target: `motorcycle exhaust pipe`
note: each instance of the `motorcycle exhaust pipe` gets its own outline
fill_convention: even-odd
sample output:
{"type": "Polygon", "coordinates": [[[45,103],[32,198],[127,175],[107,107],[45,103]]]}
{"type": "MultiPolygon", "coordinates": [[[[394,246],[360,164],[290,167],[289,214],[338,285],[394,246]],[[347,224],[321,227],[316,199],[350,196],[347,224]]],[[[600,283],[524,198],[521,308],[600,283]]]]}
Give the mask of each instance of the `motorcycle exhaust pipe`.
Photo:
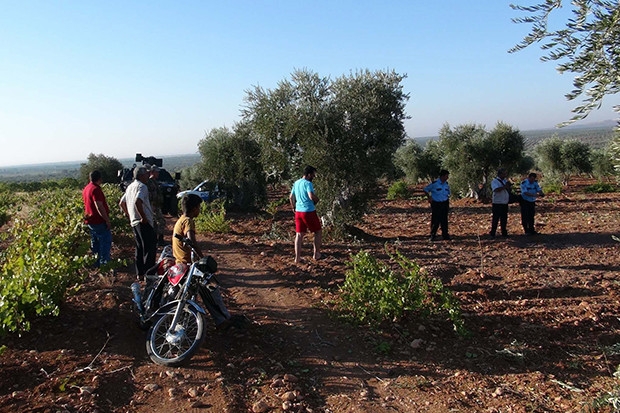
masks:
{"type": "Polygon", "coordinates": [[[144,311],[141,300],[141,288],[139,282],[135,282],[131,284],[131,290],[133,294],[133,301],[136,305],[140,315],[143,315],[144,311]]]}

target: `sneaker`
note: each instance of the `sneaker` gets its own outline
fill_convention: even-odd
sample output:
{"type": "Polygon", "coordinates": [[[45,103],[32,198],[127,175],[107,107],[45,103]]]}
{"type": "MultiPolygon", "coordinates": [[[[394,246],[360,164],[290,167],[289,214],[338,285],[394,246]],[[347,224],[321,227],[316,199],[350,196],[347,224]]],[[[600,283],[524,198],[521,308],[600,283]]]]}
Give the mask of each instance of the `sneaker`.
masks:
{"type": "Polygon", "coordinates": [[[433,242],[434,241],[436,240],[436,235],[431,235],[429,241],[433,242]]]}
{"type": "Polygon", "coordinates": [[[441,237],[444,239],[442,240],[446,240],[448,241],[453,239],[448,235],[441,237]]]}

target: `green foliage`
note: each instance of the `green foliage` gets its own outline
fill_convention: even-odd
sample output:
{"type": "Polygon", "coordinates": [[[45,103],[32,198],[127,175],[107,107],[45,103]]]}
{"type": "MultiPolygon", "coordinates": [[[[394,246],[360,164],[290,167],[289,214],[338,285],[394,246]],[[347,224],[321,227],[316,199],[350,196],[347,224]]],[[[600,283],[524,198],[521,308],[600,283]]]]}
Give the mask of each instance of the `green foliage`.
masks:
{"type": "Polygon", "coordinates": [[[557,70],[561,73],[568,72],[576,74],[573,83],[574,89],[566,95],[570,101],[584,95],[583,103],[573,109],[574,117],[568,123],[585,118],[593,110],[599,107],[604,97],[608,94],[612,95],[620,91],[620,19],[620,2],[611,1],[572,0],[571,5],[573,14],[564,27],[557,30],[549,31],[548,20],[553,11],[562,7],[563,0],[547,0],[539,4],[528,6],[510,5],[513,9],[526,12],[528,16],[512,19],[517,23],[525,23],[531,25],[531,30],[521,43],[510,50],[510,52],[521,50],[533,44],[541,43],[541,49],[546,52],[541,61],[558,61],[557,70]]]}
{"type": "Polygon", "coordinates": [[[457,126],[452,130],[448,124],[441,129],[439,143],[444,154],[443,167],[450,171],[450,185],[454,194],[471,197],[477,197],[478,189],[492,179],[498,168],[503,167],[511,173],[519,173],[524,165],[524,138],[522,134],[510,126],[500,122],[488,133],[483,126],[470,124],[457,126]]]}
{"type": "Polygon", "coordinates": [[[287,197],[283,197],[269,203],[266,208],[266,212],[273,216],[275,215],[279,207],[285,205],[289,203],[289,198],[287,197]]]}
{"type": "Polygon", "coordinates": [[[601,182],[597,182],[597,183],[590,185],[584,189],[585,192],[590,193],[609,193],[618,191],[616,186],[609,183],[601,182]]]}
{"type": "Polygon", "coordinates": [[[591,154],[590,158],[592,167],[592,172],[594,176],[600,180],[604,178],[613,176],[615,172],[614,167],[612,153],[608,144],[608,147],[604,149],[599,149],[591,151],[591,154]]]}
{"type": "Polygon", "coordinates": [[[561,194],[563,189],[563,185],[562,183],[551,178],[546,177],[545,180],[541,186],[541,188],[545,194],[549,195],[550,194],[561,194]]]}
{"type": "Polygon", "coordinates": [[[368,206],[368,202],[376,188],[377,179],[392,169],[392,157],[404,140],[405,134],[403,120],[407,118],[404,111],[408,95],[403,92],[401,82],[404,76],[388,71],[363,71],[332,80],[304,70],[298,70],[293,73],[290,80],[282,80],[273,91],[257,87],[247,93],[243,118],[252,131],[252,135],[260,145],[261,159],[269,182],[274,184],[290,181],[300,176],[304,166],[308,164],[315,166],[318,171],[314,184],[321,202],[317,206],[319,213],[337,225],[341,225],[362,214],[368,206]]]}
{"type": "Polygon", "coordinates": [[[89,245],[88,236],[82,225],[83,207],[79,190],[62,189],[53,191],[46,190],[30,195],[27,204],[33,208],[26,219],[15,219],[5,236],[8,246],[0,254],[0,334],[25,331],[29,329],[29,321],[33,316],[56,315],[69,287],[78,283],[82,279],[88,258],[87,253],[89,245]]]}
{"type": "Polygon", "coordinates": [[[617,176],[620,177],[620,126],[616,131],[615,135],[609,145],[609,152],[614,169],[617,176]]]}
{"type": "Polygon", "coordinates": [[[554,137],[540,142],[534,149],[537,159],[538,166],[546,176],[559,176],[564,185],[568,185],[569,179],[571,175],[581,173],[588,173],[592,172],[592,165],[590,155],[590,149],[587,144],[574,140],[564,140],[554,137]]]}
{"type": "Polygon", "coordinates": [[[429,140],[423,150],[416,141],[409,141],[403,146],[397,150],[394,161],[397,168],[403,171],[408,181],[412,183],[416,183],[420,181],[430,181],[438,176],[441,169],[443,153],[438,141],[429,140]]]}
{"type": "Polygon", "coordinates": [[[6,224],[10,219],[11,215],[11,211],[14,207],[16,203],[16,198],[14,194],[10,190],[6,189],[6,185],[0,185],[0,227],[6,224]]]}
{"type": "Polygon", "coordinates": [[[115,235],[134,236],[127,218],[123,215],[122,211],[118,205],[123,193],[117,184],[104,183],[101,187],[107,202],[110,209],[109,216],[112,230],[115,235]]]}
{"type": "Polygon", "coordinates": [[[202,157],[200,169],[204,174],[205,178],[217,183],[227,194],[229,203],[238,207],[242,210],[250,210],[262,207],[266,202],[266,184],[262,165],[260,161],[260,149],[256,141],[251,138],[248,129],[244,125],[238,124],[234,131],[224,128],[212,129],[199,143],[199,151],[202,157]]]}
{"type": "Polygon", "coordinates": [[[81,164],[80,169],[80,183],[86,184],[89,180],[89,173],[94,170],[99,170],[101,173],[103,183],[118,183],[118,171],[123,169],[122,163],[113,157],[108,157],[102,154],[96,155],[91,152],[88,156],[86,163],[81,164]]]}
{"type": "Polygon", "coordinates": [[[230,222],[226,218],[225,200],[221,199],[217,199],[209,203],[202,202],[201,207],[201,212],[198,217],[195,218],[196,230],[201,233],[230,233],[230,222]]]}
{"type": "Polygon", "coordinates": [[[361,251],[351,257],[346,274],[345,282],[341,288],[341,293],[338,309],[359,322],[376,325],[382,322],[401,319],[407,313],[422,317],[444,314],[451,320],[457,333],[463,335],[467,334],[461,312],[459,303],[450,290],[446,289],[440,280],[430,276],[425,272],[420,270],[419,266],[398,253],[391,258],[400,266],[400,271],[395,272],[387,265],[379,261],[366,251],[361,251]]]}
{"type": "Polygon", "coordinates": [[[401,199],[405,199],[409,198],[409,190],[405,181],[397,181],[391,185],[388,189],[387,198],[388,200],[401,199]]]}

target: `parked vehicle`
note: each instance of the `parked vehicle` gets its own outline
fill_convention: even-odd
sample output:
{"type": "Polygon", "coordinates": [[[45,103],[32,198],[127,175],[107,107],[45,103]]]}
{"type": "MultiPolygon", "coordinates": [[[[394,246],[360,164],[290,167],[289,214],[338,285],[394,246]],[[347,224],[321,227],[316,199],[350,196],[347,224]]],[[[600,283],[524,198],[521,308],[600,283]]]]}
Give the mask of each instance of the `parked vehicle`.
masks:
{"type": "MultiPolygon", "coordinates": [[[[209,303],[208,311],[218,311],[218,302],[212,298],[212,292],[218,288],[218,282],[214,274],[217,270],[217,264],[213,258],[209,256],[200,259],[190,265],[182,264],[167,265],[174,263],[171,247],[167,246],[162,253],[156,267],[156,275],[146,275],[146,286],[142,292],[140,283],[135,282],[131,286],[141,327],[148,330],[146,338],[146,349],[149,356],[154,363],[166,366],[177,366],[189,361],[198,350],[206,337],[205,320],[206,311],[197,301],[197,296],[201,297],[203,303],[209,303]]],[[[195,247],[189,239],[176,234],[174,235],[195,251],[195,247]]]]}
{"type": "Polygon", "coordinates": [[[208,203],[218,198],[224,197],[225,195],[224,191],[220,190],[219,184],[213,182],[208,180],[205,180],[192,189],[178,192],[175,196],[179,199],[188,194],[194,194],[199,196],[203,201],[208,203]]]}
{"type": "MultiPolygon", "coordinates": [[[[160,168],[158,181],[159,187],[163,196],[162,213],[176,216],[178,212],[178,201],[176,196],[179,190],[178,180],[180,179],[180,172],[175,173],[174,178],[163,166],[163,160],[152,156],[144,157],[140,153],[136,153],[135,162],[141,162],[143,166],[156,166],[160,168]]],[[[120,182],[119,183],[120,189],[124,192],[127,187],[133,180],[133,172],[137,165],[136,163],[130,168],[124,168],[118,172],[120,182]]]]}

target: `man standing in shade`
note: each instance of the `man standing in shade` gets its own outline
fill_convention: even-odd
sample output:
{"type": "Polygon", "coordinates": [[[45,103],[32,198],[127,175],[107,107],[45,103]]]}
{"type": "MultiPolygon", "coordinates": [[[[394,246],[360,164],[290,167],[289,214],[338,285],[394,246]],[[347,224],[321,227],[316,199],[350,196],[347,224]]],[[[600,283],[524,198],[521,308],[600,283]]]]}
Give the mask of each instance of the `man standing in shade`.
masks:
{"type": "Polygon", "coordinates": [[[497,177],[491,182],[492,196],[492,222],[491,229],[489,234],[491,238],[495,237],[497,228],[499,222],[501,230],[502,237],[508,237],[507,228],[508,206],[509,205],[510,191],[511,186],[510,181],[507,180],[507,172],[503,167],[497,170],[497,177]]]}
{"type": "Polygon", "coordinates": [[[321,258],[320,247],[321,249],[322,232],[321,223],[316,212],[315,205],[319,202],[319,198],[316,196],[312,182],[316,174],[316,168],[307,165],[304,170],[303,177],[294,183],[289,199],[295,213],[295,218],[296,234],[294,248],[295,246],[295,263],[301,262],[301,252],[304,235],[308,230],[314,234],[314,239],[313,243],[314,249],[313,257],[316,261],[321,258]]]}
{"type": "Polygon", "coordinates": [[[153,214],[149,199],[149,192],[146,183],[149,177],[149,174],[145,167],[136,167],[134,170],[134,180],[127,188],[119,203],[120,207],[129,218],[134,234],[136,244],[135,261],[137,277],[140,281],[144,280],[144,276],[149,269],[155,265],[157,243],[154,227],[153,214]]]}
{"type": "Polygon", "coordinates": [[[163,195],[159,186],[158,180],[160,168],[154,165],[149,168],[150,173],[149,178],[146,185],[147,185],[149,192],[149,199],[154,215],[154,222],[158,245],[162,246],[165,245],[164,237],[164,233],[166,222],[162,212],[163,195]]]}
{"type": "Polygon", "coordinates": [[[84,221],[90,230],[91,240],[91,250],[97,257],[95,264],[95,268],[100,268],[110,261],[110,254],[112,241],[111,226],[109,215],[109,208],[104,194],[101,188],[102,176],[99,170],[92,170],[89,175],[89,182],[82,191],[84,206],[84,221]]]}
{"type": "Polygon", "coordinates": [[[534,235],[538,234],[535,229],[535,203],[537,198],[544,196],[544,194],[536,179],[537,175],[534,173],[530,173],[527,178],[521,182],[520,186],[522,198],[521,207],[521,216],[523,229],[526,235],[534,235]]]}
{"type": "Polygon", "coordinates": [[[446,170],[441,170],[439,178],[432,183],[426,186],[423,190],[427,195],[431,206],[431,229],[430,240],[433,241],[436,239],[437,230],[441,225],[442,237],[445,240],[451,240],[448,229],[448,218],[449,206],[450,188],[448,182],[449,172],[446,170]]]}

